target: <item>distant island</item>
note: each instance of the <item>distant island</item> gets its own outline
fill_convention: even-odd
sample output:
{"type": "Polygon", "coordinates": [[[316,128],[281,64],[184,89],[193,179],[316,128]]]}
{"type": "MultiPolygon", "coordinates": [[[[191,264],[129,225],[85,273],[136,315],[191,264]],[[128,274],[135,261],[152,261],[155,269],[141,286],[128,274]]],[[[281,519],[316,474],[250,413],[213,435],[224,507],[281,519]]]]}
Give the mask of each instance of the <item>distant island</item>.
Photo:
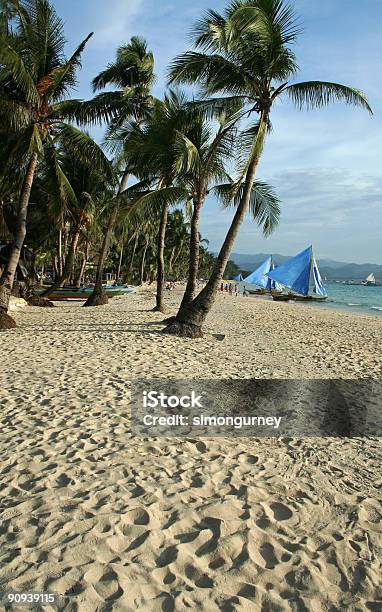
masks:
{"type": "MultiPolygon", "coordinates": [[[[364,280],[369,274],[373,273],[378,280],[382,281],[382,265],[369,263],[363,264],[339,262],[334,260],[322,258],[324,259],[318,259],[318,262],[322,277],[328,280],[364,280]]],[[[238,273],[250,273],[264,261],[271,253],[242,254],[232,253],[230,264],[227,268],[238,273]]],[[[276,265],[281,265],[292,257],[279,254],[271,254],[276,265]]]]}

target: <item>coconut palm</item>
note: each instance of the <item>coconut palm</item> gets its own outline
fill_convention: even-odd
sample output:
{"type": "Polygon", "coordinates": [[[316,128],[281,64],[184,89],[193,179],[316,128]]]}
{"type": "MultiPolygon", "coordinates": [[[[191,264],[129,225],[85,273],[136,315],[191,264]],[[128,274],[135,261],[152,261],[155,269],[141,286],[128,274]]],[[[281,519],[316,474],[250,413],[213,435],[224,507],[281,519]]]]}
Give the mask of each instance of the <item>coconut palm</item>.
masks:
{"type": "MultiPolygon", "coordinates": [[[[128,44],[118,48],[115,61],[107,66],[93,81],[93,88],[95,92],[110,86],[116,86],[118,90],[101,94],[89,103],[85,103],[86,110],[83,120],[98,120],[102,118],[105,107],[112,109],[106,137],[106,142],[120,161],[119,165],[121,169],[117,196],[121,194],[126,188],[129,176],[128,166],[124,162],[124,152],[128,145],[129,135],[134,126],[138,126],[151,110],[152,104],[151,88],[154,81],[154,60],[152,52],[148,51],[146,41],[138,37],[133,37],[128,44]],[[94,114],[90,113],[91,104],[94,108],[94,114]]],[[[120,200],[116,196],[110,203],[111,210],[98,260],[96,279],[93,292],[84,305],[89,307],[108,303],[108,298],[102,286],[103,274],[105,265],[112,240],[113,232],[117,220],[120,200]]]]}
{"type": "Polygon", "coordinates": [[[253,201],[253,184],[270,124],[271,111],[275,101],[282,97],[289,97],[298,108],[319,108],[336,101],[361,107],[371,113],[370,107],[363,93],[356,89],[332,82],[313,81],[297,83],[292,82],[298,70],[296,59],[291,47],[300,32],[292,7],[283,0],[233,0],[223,15],[211,10],[197,24],[193,33],[196,50],[185,53],[174,60],[170,73],[170,83],[198,83],[205,97],[217,95],[221,97],[204,100],[199,106],[207,112],[212,113],[230,108],[239,102],[245,105],[249,116],[256,114],[256,121],[244,130],[241,140],[242,147],[247,154],[241,169],[236,191],[232,193],[236,206],[234,217],[218,256],[214,270],[207,285],[178,317],[176,322],[168,326],[166,332],[195,337],[202,335],[202,325],[213,304],[217,290],[236,237],[249,206],[253,201]]]}
{"type": "Polygon", "coordinates": [[[170,91],[165,96],[163,101],[156,100],[149,119],[131,134],[126,156],[131,167],[138,178],[152,182],[152,187],[140,193],[132,204],[133,209],[139,206],[144,210],[155,210],[160,211],[160,216],[157,240],[157,282],[156,305],[153,310],[165,313],[166,309],[164,302],[163,288],[165,275],[164,261],[165,239],[169,207],[189,200],[189,191],[177,166],[176,161],[178,155],[174,146],[177,135],[189,126],[193,118],[185,104],[186,100],[181,92],[170,91]]]}
{"type": "MultiPolygon", "coordinates": [[[[18,209],[18,219],[9,259],[0,280],[0,328],[15,325],[6,313],[22,246],[26,231],[26,220],[31,189],[38,161],[48,155],[55,170],[56,180],[63,198],[72,197],[72,191],[69,183],[56,159],[56,147],[58,143],[65,149],[80,159],[86,160],[102,172],[109,173],[109,163],[100,149],[88,135],[64,121],[65,115],[62,105],[68,93],[76,84],[76,73],[80,65],[81,54],[91,34],[82,42],[69,59],[64,56],[65,41],[63,23],[48,0],[30,0],[21,7],[14,3],[16,11],[14,31],[0,32],[0,120],[3,130],[7,130],[13,137],[9,141],[9,160],[13,165],[17,159],[21,176],[18,209]]],[[[6,175],[11,169],[7,165],[3,170],[6,175]]],[[[74,101],[69,105],[72,109],[77,105],[74,101]]]]}
{"type": "Polygon", "coordinates": [[[56,153],[56,160],[62,172],[70,183],[71,189],[71,198],[68,200],[64,212],[61,207],[62,201],[61,195],[57,187],[54,174],[49,166],[48,159],[44,159],[45,172],[41,182],[41,189],[48,203],[48,208],[51,212],[51,216],[54,218],[57,210],[59,219],[63,217],[69,229],[68,249],[62,271],[54,283],[43,292],[43,296],[48,296],[58,288],[63,286],[73,277],[76,255],[80,239],[83,235],[87,243],[87,235],[95,214],[104,204],[111,194],[111,189],[107,184],[105,177],[87,164],[83,163],[74,155],[65,150],[58,149],[56,153]]]}
{"type": "MultiPolygon", "coordinates": [[[[242,108],[239,104],[235,109],[234,105],[230,112],[223,112],[218,115],[218,129],[214,131],[214,126],[200,113],[194,110],[190,128],[184,133],[178,132],[174,144],[176,157],[175,166],[189,190],[192,207],[188,278],[186,287],[179,311],[180,317],[183,310],[195,297],[199,264],[200,244],[199,224],[201,209],[209,192],[212,191],[226,206],[231,201],[230,192],[235,186],[226,169],[227,165],[235,155],[235,138],[237,130],[237,123],[242,114],[242,108]],[[220,185],[221,180],[230,181],[220,185]]],[[[251,209],[254,217],[264,228],[266,233],[271,219],[273,229],[279,220],[279,202],[272,189],[263,183],[255,182],[253,187],[255,206],[251,209]]]]}

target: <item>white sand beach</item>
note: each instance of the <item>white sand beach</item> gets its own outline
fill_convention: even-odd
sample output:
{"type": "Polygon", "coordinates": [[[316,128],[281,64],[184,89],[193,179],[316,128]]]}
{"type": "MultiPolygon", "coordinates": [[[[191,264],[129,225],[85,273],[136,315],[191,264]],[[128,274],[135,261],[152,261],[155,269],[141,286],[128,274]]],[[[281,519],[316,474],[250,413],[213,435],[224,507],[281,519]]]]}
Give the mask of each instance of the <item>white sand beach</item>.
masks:
{"type": "MultiPolygon", "coordinates": [[[[175,438],[141,439],[130,435],[129,394],[133,378],[380,378],[382,370],[382,318],[250,298],[220,296],[207,322],[205,338],[196,340],[180,339],[160,334],[162,315],[150,311],[154,304],[153,289],[145,287],[132,296],[113,299],[108,306],[84,309],[72,302],[58,304],[55,309],[30,308],[14,313],[19,328],[0,335],[1,367],[0,500],[0,591],[51,591],[62,595],[58,609],[88,612],[95,610],[225,610],[320,611],[382,609],[381,561],[382,557],[382,443],[377,438],[361,439],[312,438],[214,439],[175,438]],[[226,334],[222,341],[211,334],[226,334]]],[[[181,294],[177,291],[165,296],[174,311],[181,294]]]]}

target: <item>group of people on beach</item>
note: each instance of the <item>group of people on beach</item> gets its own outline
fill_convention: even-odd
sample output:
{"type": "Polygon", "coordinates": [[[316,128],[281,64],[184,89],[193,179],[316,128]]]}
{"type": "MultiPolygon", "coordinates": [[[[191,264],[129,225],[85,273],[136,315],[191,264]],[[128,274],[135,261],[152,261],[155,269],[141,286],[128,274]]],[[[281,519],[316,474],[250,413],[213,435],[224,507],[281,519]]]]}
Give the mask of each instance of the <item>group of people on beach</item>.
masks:
{"type": "MultiPolygon", "coordinates": [[[[234,283],[224,283],[222,280],[220,287],[220,293],[225,294],[223,293],[227,293],[232,296],[233,294],[237,297],[238,296],[240,292],[240,288],[238,284],[234,283]]],[[[243,287],[243,291],[242,293],[243,297],[248,297],[248,291],[247,291],[245,286],[243,287]]]]}
{"type": "Polygon", "coordinates": [[[173,291],[176,287],[176,285],[174,281],[169,281],[166,286],[166,290],[171,291],[173,291]]]}

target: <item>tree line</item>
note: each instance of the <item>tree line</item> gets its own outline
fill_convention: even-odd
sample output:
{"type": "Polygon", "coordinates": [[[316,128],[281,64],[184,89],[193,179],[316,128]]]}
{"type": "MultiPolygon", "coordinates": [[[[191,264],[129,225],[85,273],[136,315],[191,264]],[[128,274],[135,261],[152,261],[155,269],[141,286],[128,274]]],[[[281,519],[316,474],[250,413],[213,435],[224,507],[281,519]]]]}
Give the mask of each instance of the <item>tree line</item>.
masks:
{"type": "Polygon", "coordinates": [[[55,282],[45,290],[45,296],[68,281],[77,285],[84,277],[90,253],[97,251],[94,289],[85,306],[94,306],[108,302],[102,282],[107,261],[119,255],[118,266],[125,265],[126,276],[135,281],[156,280],[156,310],[166,313],[163,290],[166,274],[186,277],[186,289],[177,315],[168,320],[164,332],[188,337],[201,337],[204,321],[212,307],[234,243],[245,216],[249,213],[266,237],[280,222],[280,202],[272,187],[257,177],[258,167],[270,130],[273,107],[278,99],[289,98],[299,110],[317,108],[339,101],[372,111],[363,92],[338,83],[317,81],[295,82],[299,67],[292,47],[301,32],[293,8],[283,0],[232,0],[223,13],[207,10],[192,30],[194,48],[175,58],[168,69],[168,90],[160,101],[151,93],[155,79],[154,58],[145,40],[135,37],[118,49],[114,58],[93,80],[94,98],[85,101],[69,96],[76,85],[83,51],[92,34],[88,35],[68,58],[65,54],[64,25],[49,0],[0,0],[0,133],[2,145],[0,153],[0,224],[12,229],[11,247],[0,281],[0,329],[15,325],[6,312],[26,234],[42,245],[39,256],[53,262],[55,282]],[[218,200],[223,208],[232,208],[232,221],[217,257],[213,257],[201,241],[200,216],[209,196],[218,200]],[[95,124],[106,126],[102,146],[98,145],[85,129],[95,124]],[[198,95],[190,100],[180,88],[183,84],[197,86],[198,95]],[[197,278],[202,275],[209,280],[198,294],[197,278]]]}

